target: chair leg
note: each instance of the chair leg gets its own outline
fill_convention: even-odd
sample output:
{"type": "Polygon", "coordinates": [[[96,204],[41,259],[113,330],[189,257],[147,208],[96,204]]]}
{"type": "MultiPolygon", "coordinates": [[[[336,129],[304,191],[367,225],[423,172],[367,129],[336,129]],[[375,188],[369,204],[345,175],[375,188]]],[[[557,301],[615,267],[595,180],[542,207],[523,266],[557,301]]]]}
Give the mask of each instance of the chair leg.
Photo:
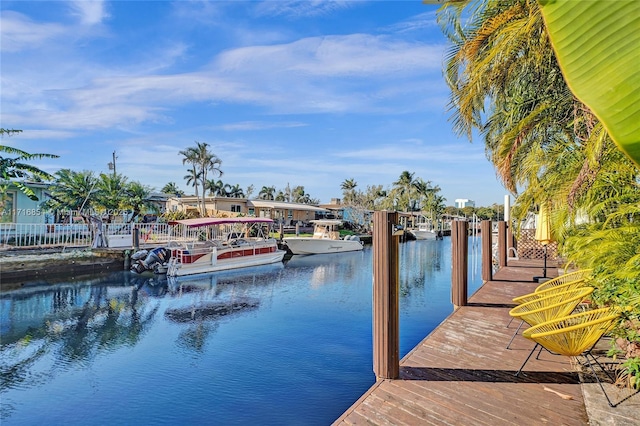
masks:
{"type": "Polygon", "coordinates": [[[515,318],[516,317],[511,317],[511,318],[506,327],[507,328],[509,328],[511,324],[515,318]]]}
{"type": "MultiPolygon", "coordinates": [[[[540,347],[537,355],[536,356],[536,360],[539,360],[539,357],[543,349],[545,349],[546,350],[546,348],[544,348],[544,347],[540,345],[540,347]]],[[[547,350],[549,353],[551,353],[551,352],[547,350]]]]}
{"type": "Polygon", "coordinates": [[[605,390],[603,385],[599,378],[599,377],[593,366],[593,363],[589,359],[589,355],[593,361],[598,365],[607,376],[611,379],[611,377],[602,366],[590,352],[586,352],[584,355],[588,364],[592,371],[599,385],[607,400],[610,407],[615,407],[605,390]]]}
{"type": "Polygon", "coordinates": [[[506,349],[510,349],[510,346],[513,341],[515,338],[518,332],[524,323],[524,320],[522,320],[512,337],[507,346],[506,345],[506,349]]]}
{"type": "Polygon", "coordinates": [[[515,374],[516,377],[519,376],[519,375],[526,364],[535,351],[539,345],[537,342],[536,344],[529,354],[528,356],[522,365],[519,369],[515,374]]]}

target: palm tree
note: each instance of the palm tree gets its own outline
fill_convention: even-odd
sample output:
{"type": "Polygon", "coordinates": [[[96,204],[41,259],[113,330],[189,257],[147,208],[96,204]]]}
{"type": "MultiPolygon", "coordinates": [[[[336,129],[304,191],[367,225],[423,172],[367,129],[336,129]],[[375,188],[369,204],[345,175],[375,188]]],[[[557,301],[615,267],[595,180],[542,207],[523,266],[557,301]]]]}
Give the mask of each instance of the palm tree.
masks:
{"type": "Polygon", "coordinates": [[[191,147],[178,153],[183,156],[182,164],[188,164],[192,167],[189,170],[188,174],[183,177],[187,181],[187,185],[192,185],[195,189],[195,196],[197,201],[198,211],[199,209],[199,193],[198,189],[199,181],[201,174],[198,170],[197,165],[197,153],[194,148],[191,147]]]}
{"type": "Polygon", "coordinates": [[[157,210],[156,206],[149,200],[152,189],[136,181],[126,184],[124,191],[127,197],[123,205],[132,209],[132,214],[129,219],[128,222],[134,221],[136,217],[149,210],[153,211],[157,210]]]}
{"type": "Polygon", "coordinates": [[[414,174],[404,170],[397,181],[393,182],[392,196],[394,197],[394,202],[400,211],[408,211],[410,207],[412,194],[414,196],[414,174]]]}
{"type": "Polygon", "coordinates": [[[345,204],[351,204],[355,202],[355,188],[357,187],[357,183],[353,177],[349,179],[345,179],[341,184],[341,188],[343,192],[343,199],[345,204]]]}
{"type": "MultiPolygon", "coordinates": [[[[0,153],[5,153],[11,155],[11,157],[0,156],[0,208],[3,207],[10,179],[24,179],[28,178],[53,180],[54,176],[36,167],[24,162],[46,158],[60,158],[56,155],[40,153],[32,154],[26,152],[22,150],[3,145],[0,145],[0,153]]],[[[25,186],[22,182],[14,181],[14,185],[27,196],[34,201],[38,201],[37,197],[31,188],[25,186]]],[[[22,132],[22,130],[11,130],[0,128],[0,137],[9,136],[22,132]]]]}
{"type": "Polygon", "coordinates": [[[80,215],[86,223],[89,223],[89,218],[94,212],[94,208],[97,206],[98,180],[91,171],[76,172],[69,169],[62,169],[55,173],[55,180],[49,189],[50,199],[44,203],[44,207],[47,207],[59,213],[66,211],[71,215],[75,213],[80,215]]]}
{"type": "Polygon", "coordinates": [[[198,205],[199,206],[198,186],[199,178],[199,173],[193,168],[189,169],[187,174],[183,177],[186,181],[187,185],[190,185],[195,187],[195,193],[198,205]]]}
{"type": "Polygon", "coordinates": [[[244,198],[245,196],[244,192],[240,185],[236,184],[237,185],[231,186],[229,187],[228,194],[230,197],[239,198],[244,198]]]}
{"type": "Polygon", "coordinates": [[[184,191],[180,190],[177,186],[175,182],[168,182],[161,190],[161,192],[167,194],[173,195],[177,197],[180,197],[184,195],[184,191]]]}
{"type": "Polygon", "coordinates": [[[275,194],[274,196],[276,190],[275,186],[263,186],[258,195],[259,200],[260,199],[267,200],[274,200],[275,196],[275,194]]]}
{"type": "Polygon", "coordinates": [[[96,204],[108,212],[108,222],[112,221],[114,213],[120,209],[126,202],[128,197],[125,191],[127,184],[127,178],[120,174],[116,174],[116,175],[101,173],[97,182],[96,204]]]}
{"type": "MultiPolygon", "coordinates": [[[[483,2],[450,4],[442,9],[439,18],[453,46],[447,60],[446,77],[450,89],[455,131],[470,136],[474,128],[481,132],[488,154],[506,188],[518,196],[512,212],[520,219],[536,205],[547,201],[553,208],[552,222],[565,256],[580,267],[599,266],[592,283],[602,285],[593,298],[637,292],[638,262],[637,248],[640,232],[640,169],[615,146],[607,130],[590,109],[575,97],[564,79],[563,70],[584,63],[584,50],[576,50],[572,43],[582,45],[584,40],[574,37],[556,38],[554,42],[569,42],[571,52],[564,51],[562,61],[572,59],[561,71],[540,8],[540,2],[533,0],[518,0],[507,2],[490,0],[483,2]],[[581,210],[587,215],[587,224],[575,225],[576,212],[581,210]]],[[[570,13],[554,22],[555,30],[574,31],[565,23],[574,18],[570,13]]],[[[610,105],[628,98],[608,85],[606,90],[616,95],[604,104],[610,105]]],[[[606,52],[589,51],[598,61],[607,56],[606,52]]],[[[568,8],[581,7],[568,2],[561,2],[568,8]]],[[[597,6],[603,10],[610,6],[603,1],[597,6]]],[[[590,75],[579,67],[578,74],[590,75]]],[[[632,126],[638,128],[636,119],[632,126]]],[[[637,308],[633,315],[640,315],[637,308]]]]}
{"type": "Polygon", "coordinates": [[[539,203],[553,194],[558,200],[553,204],[572,207],[579,202],[578,197],[592,185],[607,144],[611,143],[589,109],[575,99],[565,82],[551,47],[537,0],[524,0],[505,2],[493,0],[480,4],[472,12],[469,24],[463,27],[460,21],[468,18],[463,4],[448,5],[439,17],[445,25],[445,31],[453,43],[446,66],[446,79],[451,89],[451,102],[455,130],[470,137],[473,128],[479,129],[484,138],[488,156],[494,164],[498,175],[508,190],[515,194],[521,191],[530,193],[521,199],[539,203]],[[545,187],[553,183],[555,187],[545,187]]]}
{"type": "Polygon", "coordinates": [[[209,191],[209,196],[220,196],[224,197],[229,196],[226,189],[230,186],[221,180],[217,180],[211,179],[206,182],[206,187],[209,191]]]}
{"type": "Polygon", "coordinates": [[[200,174],[200,180],[203,190],[202,196],[201,213],[204,217],[206,215],[205,192],[207,177],[209,172],[221,176],[224,174],[220,168],[222,161],[213,153],[208,150],[209,144],[196,141],[196,145],[194,148],[196,163],[198,165],[200,174]]]}

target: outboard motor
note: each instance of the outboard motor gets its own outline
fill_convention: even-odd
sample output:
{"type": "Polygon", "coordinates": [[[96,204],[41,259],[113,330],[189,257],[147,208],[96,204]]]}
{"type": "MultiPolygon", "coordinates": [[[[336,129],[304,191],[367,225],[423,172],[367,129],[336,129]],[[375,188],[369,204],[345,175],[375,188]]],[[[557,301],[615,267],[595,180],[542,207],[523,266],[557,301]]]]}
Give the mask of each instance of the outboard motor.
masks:
{"type": "Polygon", "coordinates": [[[159,247],[150,251],[144,259],[138,259],[132,266],[130,270],[133,272],[140,273],[145,272],[143,271],[154,269],[157,265],[161,265],[167,262],[171,255],[171,251],[163,247],[159,247]]]}

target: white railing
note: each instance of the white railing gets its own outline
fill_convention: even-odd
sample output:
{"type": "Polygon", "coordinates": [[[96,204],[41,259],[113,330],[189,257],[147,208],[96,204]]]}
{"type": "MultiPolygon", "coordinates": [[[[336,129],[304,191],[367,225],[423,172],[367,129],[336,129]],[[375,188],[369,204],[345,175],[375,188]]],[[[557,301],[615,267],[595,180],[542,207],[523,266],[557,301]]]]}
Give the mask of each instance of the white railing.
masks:
{"type": "Polygon", "coordinates": [[[166,244],[170,241],[202,241],[208,239],[217,238],[234,233],[241,233],[242,229],[227,225],[216,228],[189,228],[181,225],[171,226],[166,223],[112,223],[99,225],[75,224],[32,224],[0,223],[0,248],[23,247],[58,247],[62,246],[77,247],[87,247],[93,245],[95,236],[102,232],[103,242],[112,248],[132,248],[134,244],[134,229],[138,228],[138,247],[145,248],[166,244]]]}
{"type": "Polygon", "coordinates": [[[85,224],[30,224],[2,223],[0,226],[0,247],[31,247],[54,246],[66,246],[81,247],[91,245],[92,239],[89,227],[85,224]]]}
{"type": "MultiPolygon", "coordinates": [[[[63,246],[74,247],[87,247],[92,245],[97,228],[92,231],[91,226],[86,224],[34,224],[0,223],[0,248],[23,247],[59,247],[63,246]]],[[[138,227],[139,245],[143,248],[165,243],[170,240],[170,226],[165,223],[134,224],[128,223],[112,223],[102,225],[102,233],[110,247],[133,247],[133,228],[138,227]]]]}

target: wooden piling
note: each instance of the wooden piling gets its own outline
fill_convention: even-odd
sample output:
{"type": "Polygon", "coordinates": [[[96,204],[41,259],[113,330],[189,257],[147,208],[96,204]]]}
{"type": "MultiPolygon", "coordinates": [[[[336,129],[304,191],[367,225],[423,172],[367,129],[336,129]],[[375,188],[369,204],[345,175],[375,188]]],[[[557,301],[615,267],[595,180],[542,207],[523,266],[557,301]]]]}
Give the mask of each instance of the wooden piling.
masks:
{"type": "Polygon", "coordinates": [[[467,305],[468,293],[468,223],[465,221],[452,221],[452,228],[452,302],[455,308],[467,305]]]}
{"type": "Polygon", "coordinates": [[[507,266],[507,237],[506,233],[507,229],[507,223],[504,221],[498,221],[498,263],[499,267],[507,266]]]}
{"type": "Polygon", "coordinates": [[[483,220],[481,223],[481,236],[482,240],[481,245],[482,271],[482,280],[485,282],[493,280],[493,264],[492,241],[492,222],[489,220],[483,220]]]}
{"type": "Polygon", "coordinates": [[[373,367],[377,379],[394,379],[399,377],[399,261],[398,257],[399,249],[399,238],[394,235],[394,226],[397,222],[398,216],[397,212],[381,211],[375,211],[373,217],[373,367]]]}

